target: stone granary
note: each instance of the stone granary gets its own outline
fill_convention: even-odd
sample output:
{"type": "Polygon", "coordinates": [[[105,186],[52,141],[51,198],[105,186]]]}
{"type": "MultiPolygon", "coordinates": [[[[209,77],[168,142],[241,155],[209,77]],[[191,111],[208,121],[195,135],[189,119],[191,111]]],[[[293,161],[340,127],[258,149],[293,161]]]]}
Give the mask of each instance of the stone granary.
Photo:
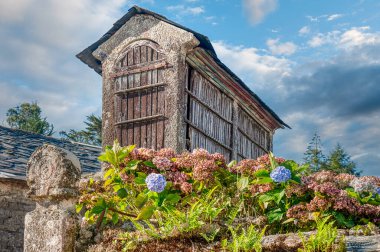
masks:
{"type": "Polygon", "coordinates": [[[0,126],[0,251],[5,251],[9,252],[18,251],[23,251],[24,217],[26,213],[32,211],[35,207],[35,202],[26,197],[26,192],[29,190],[26,182],[26,173],[27,163],[31,155],[36,149],[44,144],[51,144],[63,148],[72,152],[79,158],[82,169],[82,173],[94,173],[100,170],[100,163],[96,160],[101,151],[100,147],[94,146],[62,140],[0,126]]]}
{"type": "Polygon", "coordinates": [[[226,66],[218,58],[211,43],[207,37],[167,19],[159,14],[134,6],[101,38],[76,56],[103,77],[103,145],[111,145],[115,138],[124,145],[135,144],[139,147],[155,148],[170,147],[179,152],[196,148],[204,148],[211,152],[220,152],[230,159],[256,158],[272,150],[273,135],[278,128],[289,127],[252,91],[226,66]]]}

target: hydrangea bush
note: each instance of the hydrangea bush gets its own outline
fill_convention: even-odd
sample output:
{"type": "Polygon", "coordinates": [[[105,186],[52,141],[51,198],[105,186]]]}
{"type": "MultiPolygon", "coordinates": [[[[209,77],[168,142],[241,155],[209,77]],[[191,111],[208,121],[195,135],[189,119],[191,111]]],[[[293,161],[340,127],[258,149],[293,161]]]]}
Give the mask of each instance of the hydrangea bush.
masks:
{"type": "MultiPolygon", "coordinates": [[[[107,147],[99,159],[108,165],[103,178],[98,180],[90,179],[81,182],[81,196],[77,205],[77,211],[85,214],[85,221],[98,227],[110,223],[115,224],[130,221],[156,219],[160,225],[169,221],[175,230],[192,230],[201,226],[210,227],[211,222],[233,224],[238,219],[253,216],[263,218],[268,227],[266,233],[288,232],[300,229],[309,230],[314,229],[315,218],[329,216],[339,227],[351,227],[358,224],[374,223],[380,225],[380,178],[371,176],[358,177],[348,174],[338,174],[328,171],[311,173],[306,165],[301,166],[291,160],[275,157],[270,153],[255,160],[247,159],[227,164],[223,155],[217,153],[211,154],[202,149],[177,154],[171,149],[165,148],[157,151],[133,146],[121,147],[116,141],[113,147],[107,147]],[[182,227],[179,220],[185,222],[182,227]]],[[[210,233],[203,235],[209,240],[210,233]]],[[[220,228],[212,228],[222,233],[220,228]]],[[[216,232],[211,236],[216,238],[216,232]]]]}

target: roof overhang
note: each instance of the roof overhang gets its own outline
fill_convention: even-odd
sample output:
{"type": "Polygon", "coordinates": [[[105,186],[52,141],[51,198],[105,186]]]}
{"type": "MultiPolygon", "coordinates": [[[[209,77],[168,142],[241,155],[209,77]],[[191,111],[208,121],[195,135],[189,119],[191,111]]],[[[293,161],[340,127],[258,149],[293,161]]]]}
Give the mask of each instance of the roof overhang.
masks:
{"type": "Polygon", "coordinates": [[[192,33],[200,42],[199,46],[188,56],[188,60],[192,65],[198,69],[203,69],[199,64],[201,62],[205,64],[217,74],[219,79],[223,80],[223,84],[228,85],[235,90],[237,94],[241,95],[240,98],[246,101],[254,107],[257,114],[260,118],[265,120],[274,129],[290,127],[267,105],[237,76],[225,65],[220,60],[217,56],[213,47],[210,41],[207,37],[188,28],[174,22],[161,15],[134,5],[125,15],[114,24],[112,28],[97,41],[75,56],[99,74],[102,75],[102,62],[96,58],[93,54],[95,50],[109,39],[129,20],[134,16],[138,14],[150,15],[160,20],[177,27],[192,33]]]}

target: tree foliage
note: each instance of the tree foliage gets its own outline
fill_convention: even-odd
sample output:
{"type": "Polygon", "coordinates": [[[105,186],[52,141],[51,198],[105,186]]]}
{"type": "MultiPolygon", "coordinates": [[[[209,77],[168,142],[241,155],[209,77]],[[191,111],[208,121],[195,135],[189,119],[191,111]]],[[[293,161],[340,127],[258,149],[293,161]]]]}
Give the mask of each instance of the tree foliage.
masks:
{"type": "Polygon", "coordinates": [[[36,101],[32,103],[23,103],[19,106],[12,108],[8,109],[6,114],[7,118],[6,120],[9,126],[12,128],[18,129],[34,133],[50,136],[55,132],[53,132],[54,128],[53,125],[48,123],[46,117],[42,118],[41,115],[42,112],[40,107],[38,105],[36,101]]]}
{"type": "Polygon", "coordinates": [[[72,129],[67,132],[65,131],[61,131],[60,134],[61,135],[63,139],[65,139],[73,141],[78,142],[95,145],[101,145],[102,139],[102,120],[100,116],[97,116],[93,114],[87,116],[85,121],[84,122],[86,125],[86,129],[77,131],[72,129]]]}
{"type": "Polygon", "coordinates": [[[357,170],[355,162],[352,161],[350,155],[344,150],[342,146],[338,143],[335,148],[335,149],[331,151],[326,161],[322,166],[323,171],[324,170],[329,170],[338,173],[347,173],[352,174],[358,176],[362,172],[357,170]]]}
{"type": "Polygon", "coordinates": [[[320,170],[325,163],[326,159],[322,151],[322,146],[320,137],[316,132],[308,146],[306,151],[304,154],[304,159],[305,163],[310,165],[310,167],[311,171],[316,172],[320,170]]]}

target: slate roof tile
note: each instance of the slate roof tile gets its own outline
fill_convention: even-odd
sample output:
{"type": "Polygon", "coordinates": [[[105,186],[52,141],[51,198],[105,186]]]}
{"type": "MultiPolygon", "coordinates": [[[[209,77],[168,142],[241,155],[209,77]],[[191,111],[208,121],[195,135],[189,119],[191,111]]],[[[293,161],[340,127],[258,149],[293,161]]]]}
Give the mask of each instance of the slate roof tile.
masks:
{"type": "Polygon", "coordinates": [[[50,137],[0,126],[0,177],[14,178],[21,179],[25,179],[26,175],[26,165],[31,155],[36,149],[44,144],[51,144],[70,151],[76,155],[80,161],[83,174],[100,171],[100,163],[97,159],[101,152],[101,147],[84,144],[50,137]]]}

